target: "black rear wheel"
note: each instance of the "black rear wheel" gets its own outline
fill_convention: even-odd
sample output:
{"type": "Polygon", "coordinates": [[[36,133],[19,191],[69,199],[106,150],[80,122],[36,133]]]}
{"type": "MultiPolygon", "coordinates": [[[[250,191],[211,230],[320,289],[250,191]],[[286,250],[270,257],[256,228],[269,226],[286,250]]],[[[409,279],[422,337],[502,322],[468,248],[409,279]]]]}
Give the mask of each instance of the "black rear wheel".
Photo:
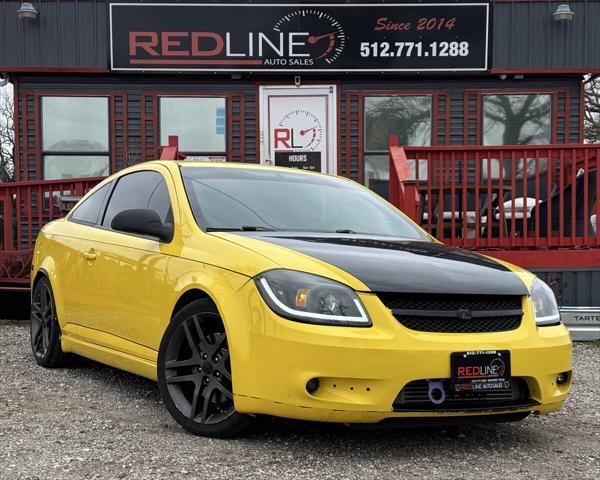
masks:
{"type": "Polygon", "coordinates": [[[32,293],[32,298],[30,320],[30,324],[31,342],[33,354],[36,361],[39,365],[49,368],[59,367],[65,363],[66,355],[63,353],[60,342],[61,333],[56,312],[56,307],[52,288],[48,279],[44,277],[37,282],[32,293]]]}
{"type": "Polygon", "coordinates": [[[236,412],[234,406],[230,354],[224,326],[216,307],[209,300],[198,300],[178,312],[165,332],[159,351],[157,371],[161,395],[166,406],[176,421],[189,431],[195,434],[208,436],[223,437],[239,434],[247,428],[251,422],[251,417],[236,412]]]}

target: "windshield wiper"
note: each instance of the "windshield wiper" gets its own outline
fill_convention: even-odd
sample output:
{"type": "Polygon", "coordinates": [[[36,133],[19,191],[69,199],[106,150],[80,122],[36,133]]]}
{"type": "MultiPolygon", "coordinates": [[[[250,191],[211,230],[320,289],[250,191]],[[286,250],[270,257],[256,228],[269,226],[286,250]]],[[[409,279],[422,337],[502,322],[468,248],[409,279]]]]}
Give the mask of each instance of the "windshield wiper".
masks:
{"type": "Polygon", "coordinates": [[[334,231],[336,232],[334,233],[343,233],[352,234],[356,234],[356,232],[350,229],[339,229],[334,231]]]}
{"type": "Polygon", "coordinates": [[[258,226],[242,225],[241,228],[242,231],[275,231],[275,229],[266,227],[258,226]]]}
{"type": "Polygon", "coordinates": [[[267,227],[257,226],[243,225],[240,227],[207,227],[206,232],[230,231],[272,231],[276,230],[267,227]]]}

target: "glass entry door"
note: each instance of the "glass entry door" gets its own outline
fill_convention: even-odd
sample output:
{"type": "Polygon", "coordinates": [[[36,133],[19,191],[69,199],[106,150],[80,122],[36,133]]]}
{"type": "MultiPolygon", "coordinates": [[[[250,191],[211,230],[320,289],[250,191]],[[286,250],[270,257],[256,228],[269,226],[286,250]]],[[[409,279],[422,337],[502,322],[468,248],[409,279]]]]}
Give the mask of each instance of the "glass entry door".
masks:
{"type": "Polygon", "coordinates": [[[337,174],[336,129],[336,86],[309,85],[305,86],[260,86],[260,115],[261,121],[260,140],[261,164],[298,168],[332,174],[337,174]]]}

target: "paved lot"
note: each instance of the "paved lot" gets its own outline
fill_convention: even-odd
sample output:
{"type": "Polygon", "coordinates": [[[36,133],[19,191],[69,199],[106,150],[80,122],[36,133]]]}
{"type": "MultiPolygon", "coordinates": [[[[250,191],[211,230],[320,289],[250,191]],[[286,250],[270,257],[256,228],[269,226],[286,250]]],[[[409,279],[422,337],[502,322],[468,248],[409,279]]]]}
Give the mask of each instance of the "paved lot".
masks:
{"type": "Polygon", "coordinates": [[[163,407],[155,383],[86,360],[69,369],[45,370],[36,366],[30,354],[27,322],[0,321],[0,479],[99,478],[361,478],[507,479],[511,478],[576,479],[600,478],[600,345],[575,345],[575,380],[572,395],[562,411],[549,417],[527,419],[523,423],[440,430],[361,431],[344,427],[277,420],[268,421],[252,436],[234,440],[214,440],[191,436],[178,427],[163,407]]]}

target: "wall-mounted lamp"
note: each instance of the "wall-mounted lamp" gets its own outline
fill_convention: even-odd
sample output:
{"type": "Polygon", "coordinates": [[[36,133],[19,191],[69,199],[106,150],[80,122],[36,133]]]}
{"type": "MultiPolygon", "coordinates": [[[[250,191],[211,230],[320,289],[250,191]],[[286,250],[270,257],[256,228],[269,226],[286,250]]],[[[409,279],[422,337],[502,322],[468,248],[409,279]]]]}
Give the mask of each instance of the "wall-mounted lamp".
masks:
{"type": "Polygon", "coordinates": [[[566,22],[570,21],[574,18],[575,14],[570,8],[569,4],[559,4],[556,9],[554,13],[552,14],[555,21],[558,22],[566,22]]]}
{"type": "Polygon", "coordinates": [[[17,11],[17,15],[19,19],[36,19],[40,16],[38,10],[34,7],[32,3],[22,2],[20,7],[17,11]]]}

